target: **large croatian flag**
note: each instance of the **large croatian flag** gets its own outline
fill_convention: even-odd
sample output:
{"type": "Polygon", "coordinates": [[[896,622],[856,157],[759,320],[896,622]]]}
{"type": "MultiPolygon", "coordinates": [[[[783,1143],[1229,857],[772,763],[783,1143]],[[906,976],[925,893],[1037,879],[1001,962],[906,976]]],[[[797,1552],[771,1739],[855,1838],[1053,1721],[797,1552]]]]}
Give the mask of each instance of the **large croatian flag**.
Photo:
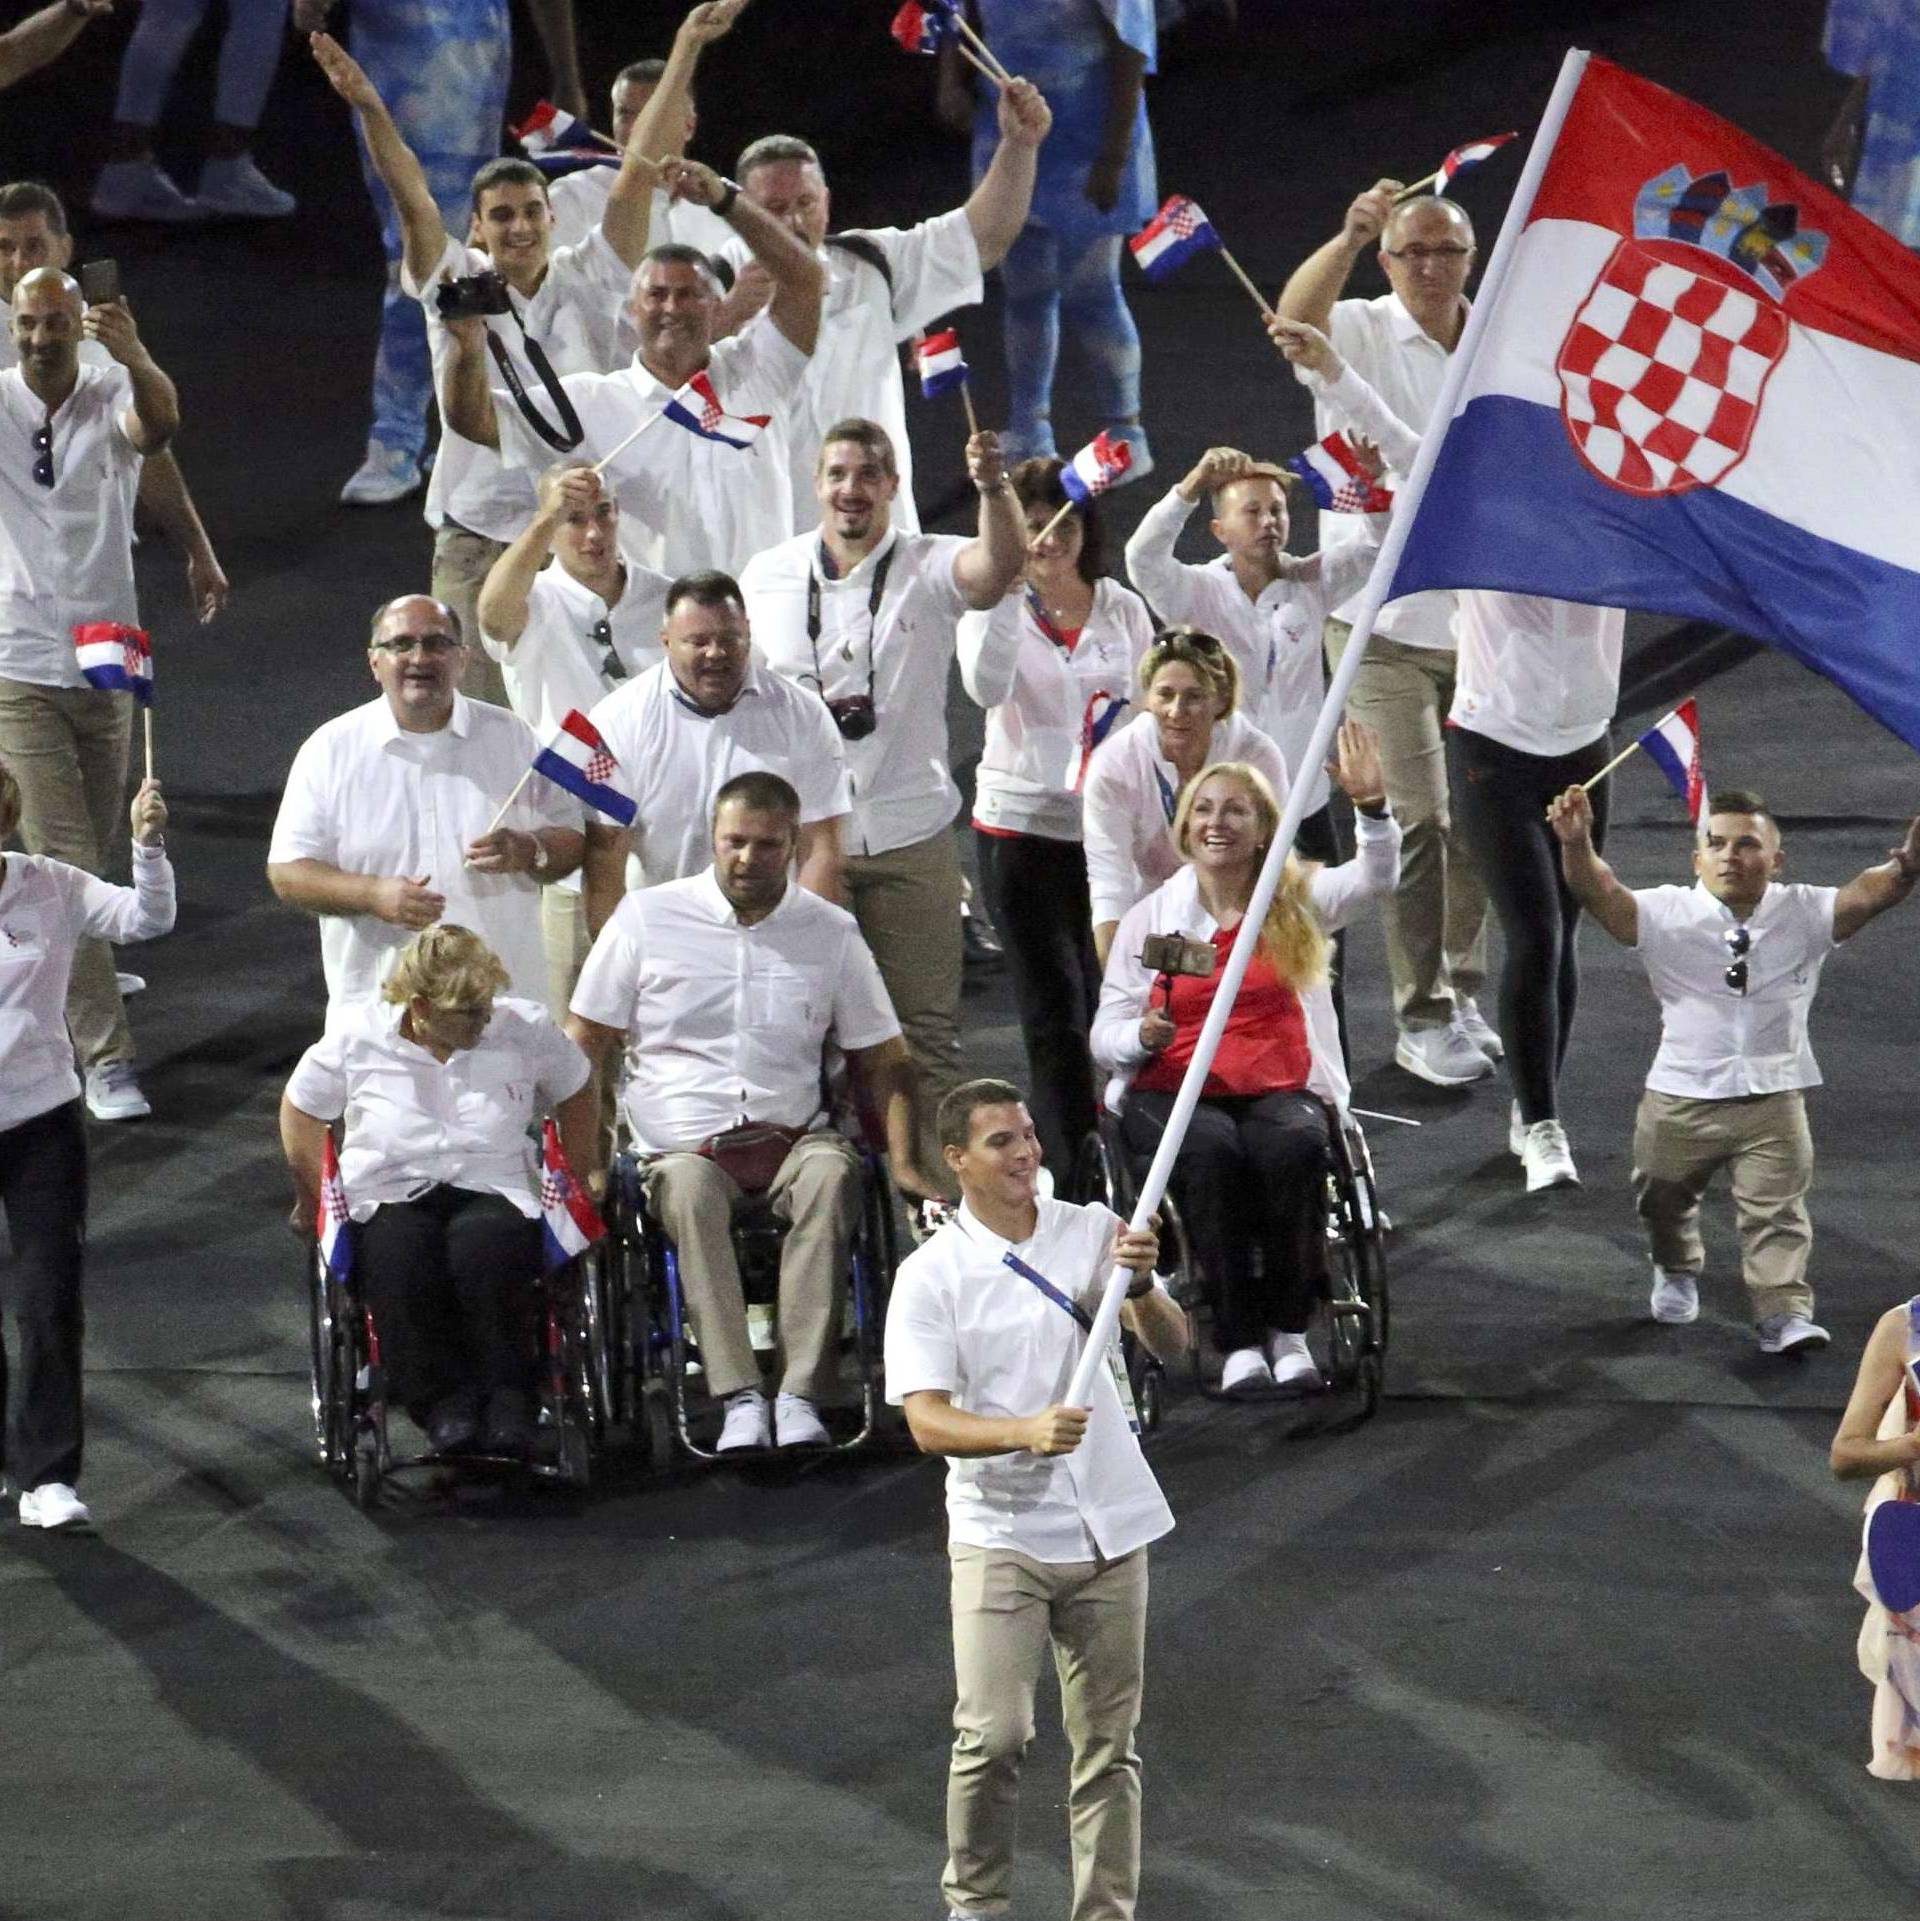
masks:
{"type": "Polygon", "coordinates": [[[706,372],[695,373],[667,402],[663,410],[668,420],[700,436],[742,450],[752,448],[772,416],[733,416],[724,410],[706,372]]]}
{"type": "Polygon", "coordinates": [[[544,1266],[549,1270],[563,1265],[606,1235],[606,1229],[589,1196],[575,1178],[560,1143],[556,1124],[549,1118],[543,1122],[540,1175],[540,1198],[543,1228],[544,1266]]]}
{"type": "Polygon", "coordinates": [[[575,708],[567,712],[552,738],[535,757],[534,770],[623,827],[633,825],[638,805],[616,784],[620,772],[619,763],[592,722],[575,708]]]}
{"type": "Polygon", "coordinates": [[[1710,619],[1774,644],[1829,678],[1910,745],[1920,742],[1920,409],[1920,259],[1771,151],[1682,98],[1596,58],[1587,63],[1495,292],[1389,591],[1481,587],[1710,619]]]}
{"type": "Polygon", "coordinates": [[[1696,702],[1690,698],[1639,737],[1637,744],[1649,755],[1687,806],[1691,820],[1698,824],[1705,793],[1699,720],[1696,702]]]}
{"type": "Polygon", "coordinates": [[[78,624],[72,629],[78,668],[90,686],[100,690],[130,692],[141,706],[152,706],[154,695],[153,668],[149,637],[145,631],[113,621],[78,624]]]}

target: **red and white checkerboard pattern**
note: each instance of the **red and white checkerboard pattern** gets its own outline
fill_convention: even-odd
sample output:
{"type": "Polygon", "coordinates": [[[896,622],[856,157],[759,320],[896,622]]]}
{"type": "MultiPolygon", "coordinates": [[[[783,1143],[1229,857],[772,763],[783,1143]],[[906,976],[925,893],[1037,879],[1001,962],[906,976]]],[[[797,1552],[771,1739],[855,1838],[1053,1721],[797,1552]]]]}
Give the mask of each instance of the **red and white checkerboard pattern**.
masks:
{"type": "Polygon", "coordinates": [[[603,748],[593,751],[583,768],[585,779],[595,785],[607,785],[612,783],[619,770],[617,761],[603,748]]]}
{"type": "Polygon", "coordinates": [[[1668,261],[1629,241],[1617,248],[1576,317],[1558,356],[1563,418],[1588,467],[1613,486],[1644,495],[1674,494],[1717,483],[1746,453],[1767,377],[1785,350],[1790,326],[1783,309],[1756,293],[1668,261]]]}
{"type": "Polygon", "coordinates": [[[1166,225],[1179,240],[1189,239],[1206,220],[1197,203],[1183,198],[1169,218],[1166,225]]]}

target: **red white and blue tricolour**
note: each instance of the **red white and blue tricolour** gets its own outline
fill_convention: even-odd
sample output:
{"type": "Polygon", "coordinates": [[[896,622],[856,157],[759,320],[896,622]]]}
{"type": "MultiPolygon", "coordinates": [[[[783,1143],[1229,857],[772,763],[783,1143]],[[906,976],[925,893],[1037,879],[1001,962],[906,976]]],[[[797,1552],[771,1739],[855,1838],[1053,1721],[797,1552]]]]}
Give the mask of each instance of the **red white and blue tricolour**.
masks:
{"type": "Polygon", "coordinates": [[[936,55],[942,47],[957,40],[958,32],[951,0],[907,0],[894,17],[890,31],[896,43],[911,54],[936,55]]]}
{"type": "Polygon", "coordinates": [[[330,1131],[324,1138],[316,1231],[320,1258],[327,1272],[338,1282],[344,1284],[350,1276],[352,1267],[352,1229],[334,1141],[330,1131]]]}
{"type": "Polygon", "coordinates": [[[77,624],[73,630],[77,664],[85,680],[95,689],[130,692],[141,706],[152,706],[154,695],[153,666],[149,638],[145,631],[112,621],[77,624]]]}
{"type": "Polygon", "coordinates": [[[957,333],[951,329],[944,329],[926,336],[915,349],[923,396],[929,399],[965,387],[968,382],[968,368],[961,351],[957,333]]]}
{"type": "Polygon", "coordinates": [[[555,1123],[550,1118],[543,1123],[540,1174],[540,1200],[543,1228],[544,1264],[549,1271],[566,1263],[606,1235],[606,1228],[587,1193],[576,1180],[562,1148],[555,1123]]]}
{"type": "Polygon", "coordinates": [[[1392,509],[1393,491],[1380,485],[1362,462],[1345,434],[1336,432],[1284,462],[1286,468],[1302,479],[1321,510],[1345,513],[1383,513],[1392,509]]]}
{"type": "Polygon", "coordinates": [[[1638,744],[1659,768],[1687,806],[1690,818],[1698,824],[1705,794],[1699,721],[1696,702],[1690,698],[1639,737],[1638,744]]]}
{"type": "Polygon", "coordinates": [[[1131,466],[1131,445],[1102,431],[1095,439],[1080,450],[1060,473],[1061,487],[1074,502],[1081,503],[1106,491],[1124,479],[1131,466]]]}
{"type": "Polygon", "coordinates": [[[1481,316],[1440,446],[1389,589],[1490,588],[1714,620],[1780,647],[1835,683],[1910,745],[1920,746],[1920,421],[1920,258],[1773,152],[1688,101],[1597,58],[1585,63],[1533,196],[1502,243],[1510,263],[1481,316]]]}
{"type": "Polygon", "coordinates": [[[569,710],[551,738],[534,759],[534,770],[621,826],[631,826],[637,811],[636,804],[616,783],[620,773],[619,763],[592,722],[576,709],[569,710]]]}
{"type": "Polygon", "coordinates": [[[1459,174],[1477,165],[1517,137],[1517,132],[1510,131],[1501,135],[1463,145],[1450,152],[1437,171],[1435,191],[1443,194],[1459,174]]]}
{"type": "Polygon", "coordinates": [[[770,421],[772,416],[734,416],[724,410],[706,372],[695,373],[667,402],[663,410],[667,419],[703,438],[743,450],[752,448],[770,421]]]}
{"type": "Polygon", "coordinates": [[[1137,263],[1150,280],[1157,281],[1165,278],[1202,251],[1220,249],[1224,243],[1195,200],[1176,194],[1166,200],[1152,221],[1128,242],[1137,263]]]}
{"type": "Polygon", "coordinates": [[[542,100],[512,133],[528,157],[535,159],[561,151],[614,153],[612,145],[582,120],[548,101],[542,100]]]}

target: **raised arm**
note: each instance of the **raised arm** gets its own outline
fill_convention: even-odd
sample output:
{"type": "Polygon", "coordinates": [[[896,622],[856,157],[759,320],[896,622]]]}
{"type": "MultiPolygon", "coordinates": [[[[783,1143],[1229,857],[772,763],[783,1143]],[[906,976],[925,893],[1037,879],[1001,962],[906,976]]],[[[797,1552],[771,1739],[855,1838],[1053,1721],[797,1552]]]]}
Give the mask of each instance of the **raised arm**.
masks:
{"type": "Polygon", "coordinates": [[[953,580],[970,608],[984,611],[997,605],[1019,577],[1026,560],[1026,531],[1020,505],[1007,479],[998,436],[986,430],[971,437],[965,450],[969,474],[979,495],[977,536],[954,556],[953,580]]]}
{"type": "Polygon", "coordinates": [[[691,85],[704,48],[728,33],[748,0],[705,0],[691,9],[676,31],[663,73],[636,119],[628,151],[637,150],[657,162],[684,155],[688,135],[691,85]]]}
{"type": "Polygon", "coordinates": [[[1881,913],[1907,899],[1920,875],[1920,818],[1910,822],[1901,846],[1891,849],[1887,862],[1868,868],[1838,891],[1835,902],[1833,935],[1836,942],[1846,940],[1881,913]]]}
{"type": "Polygon", "coordinates": [[[826,271],[816,256],[779,220],[762,209],[733,184],[698,162],[680,159],[667,162],[662,180],[677,197],[712,210],[738,233],[773,282],[768,315],[785,338],[802,353],[811,356],[816,343],[826,283],[826,271]]]}
{"type": "Polygon", "coordinates": [[[527,7],[546,59],[549,76],[549,97],[555,105],[585,122],[590,116],[579,64],[573,0],[527,0],[527,7]]]}
{"type": "Polygon", "coordinates": [[[175,385],[158,365],[140,337],[129,307],[121,300],[86,308],[81,327],[86,338],[96,340],[129,375],[133,405],[121,424],[129,440],[143,456],[161,452],[178,429],[181,417],[175,385]]]}
{"type": "Polygon", "coordinates": [[[51,62],[67,49],[90,22],[111,12],[112,0],[57,0],[21,21],[0,36],[0,91],[51,62]]]}
{"type": "Polygon", "coordinates": [[[1411,471],[1419,452],[1422,435],[1396,415],[1377,391],[1343,358],[1318,328],[1277,315],[1268,324],[1268,333],[1285,358],[1308,376],[1308,385],[1343,419],[1352,432],[1372,443],[1387,466],[1403,476],[1411,471]]]}
{"type": "Polygon", "coordinates": [[[1293,272],[1279,296],[1276,309],[1281,316],[1306,322],[1325,333],[1329,325],[1333,306],[1341,296],[1356,262],[1364,252],[1377,244],[1393,206],[1393,197],[1404,183],[1383,178],[1352,201],[1340,232],[1312,254],[1293,272]]]}
{"type": "Polygon", "coordinates": [[[1000,139],[992,160],[964,208],[978,253],[982,273],[992,270],[1004,259],[1026,223],[1035,182],[1038,150],[1051,128],[1052,116],[1041,92],[1026,80],[1016,78],[1000,90],[997,111],[1000,139]]]}
{"type": "Polygon", "coordinates": [[[1210,463],[1227,453],[1244,462],[1248,457],[1230,449],[1213,449],[1171,491],[1145,513],[1125,547],[1124,556],[1128,578],[1163,622],[1176,623],[1189,617],[1193,608],[1186,567],[1174,557],[1176,542],[1209,479],[1210,463]]]}
{"type": "Polygon", "coordinates": [[[1590,799],[1583,787],[1571,787],[1551,802],[1548,818],[1560,843],[1563,877],[1578,901],[1615,940],[1629,948],[1638,945],[1639,917],[1637,901],[1595,849],[1592,839],[1593,812],[1590,799]]]}
{"type": "Polygon", "coordinates": [[[482,585],[476,605],[482,640],[510,650],[525,631],[532,587],[551,557],[554,538],[570,511],[592,511],[602,492],[598,475],[586,464],[563,464],[547,470],[540,478],[537,510],[531,522],[494,563],[482,585]]]}

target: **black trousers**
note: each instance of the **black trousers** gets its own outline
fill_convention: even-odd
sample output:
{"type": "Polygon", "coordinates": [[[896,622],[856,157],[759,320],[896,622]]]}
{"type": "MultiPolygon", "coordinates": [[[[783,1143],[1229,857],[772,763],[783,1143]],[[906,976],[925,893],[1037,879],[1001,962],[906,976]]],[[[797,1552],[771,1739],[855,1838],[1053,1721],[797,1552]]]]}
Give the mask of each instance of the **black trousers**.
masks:
{"type": "Polygon", "coordinates": [[[1088,1039],[1101,981],[1092,943],[1090,898],[1084,852],[1080,845],[1031,835],[1003,836],[975,833],[979,871],[989,915],[1002,940],[1029,1065],[1030,1112],[1060,1199],[1079,1200],[1071,1190],[1079,1147],[1096,1122],[1096,1079],[1088,1039]]]}
{"type": "MultiPolygon", "coordinates": [[[[1564,790],[1593,776],[1612,757],[1609,734],[1566,756],[1535,756],[1464,728],[1448,728],[1447,735],[1453,805],[1501,928],[1505,948],[1498,997],[1498,1026],[1523,1125],[1557,1117],[1557,1078],[1568,1047],[1578,998],[1577,925],[1581,909],[1562,878],[1559,844],[1546,818],[1549,802],[1564,790]]],[[[1604,781],[1592,791],[1595,846],[1604,847],[1611,785],[1604,781]]]]}
{"type": "Polygon", "coordinates": [[[356,1271],[379,1337],[389,1400],[420,1414],[457,1389],[479,1392],[529,1385],[533,1374],[530,1304],[541,1261],[541,1228],[504,1198],[442,1184],[409,1201],[383,1204],[355,1230],[356,1271]]]}
{"type": "Polygon", "coordinates": [[[10,1376],[5,1340],[0,1340],[0,1459],[17,1491],[25,1491],[50,1483],[77,1484],[81,1472],[83,1436],[82,1375],[83,1330],[82,1280],[88,1183],[87,1149],[81,1103],[77,1098],[0,1132],[0,1208],[4,1211],[15,1262],[8,1283],[17,1369],[17,1394],[10,1376]]]}
{"type": "MultiPolygon", "coordinates": [[[[1197,1107],[1176,1163],[1174,1178],[1182,1218],[1208,1285],[1215,1343],[1222,1353],[1262,1343],[1269,1331],[1304,1333],[1326,1278],[1326,1174],[1331,1154],[1327,1110],[1317,1097],[1297,1091],[1255,1097],[1204,1097],[1197,1107]],[[1262,1272],[1256,1276],[1250,1250],[1262,1248],[1262,1272]]],[[[1157,1148],[1176,1098],[1172,1094],[1134,1090],[1122,1115],[1122,1141],[1141,1167],[1157,1148]]]]}

